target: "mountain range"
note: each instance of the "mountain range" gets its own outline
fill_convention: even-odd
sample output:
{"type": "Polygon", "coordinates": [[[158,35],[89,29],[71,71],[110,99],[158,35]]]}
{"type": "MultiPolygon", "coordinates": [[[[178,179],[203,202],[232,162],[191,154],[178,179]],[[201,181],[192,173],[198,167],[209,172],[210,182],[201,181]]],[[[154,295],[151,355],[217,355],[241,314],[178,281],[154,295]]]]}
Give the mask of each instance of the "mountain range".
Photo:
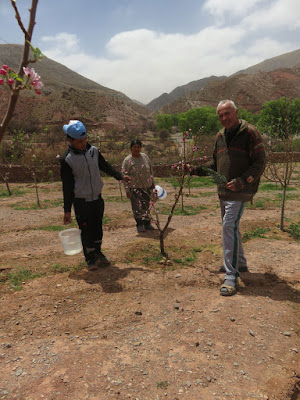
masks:
{"type": "Polygon", "coordinates": [[[294,99],[300,97],[300,63],[292,68],[283,68],[268,72],[259,71],[252,74],[241,74],[230,77],[220,82],[211,82],[204,88],[200,91],[194,91],[165,106],[158,111],[161,113],[174,114],[187,111],[192,108],[207,106],[216,107],[219,100],[226,99],[230,99],[234,100],[238,108],[243,108],[253,112],[258,112],[263,104],[268,101],[278,99],[281,97],[287,97],[294,99]]]}
{"type": "MultiPolygon", "coordinates": [[[[36,64],[32,65],[41,76],[44,86],[42,95],[38,96],[30,91],[21,91],[14,116],[14,120],[21,126],[26,127],[43,128],[47,125],[59,127],[70,119],[82,119],[91,128],[97,128],[107,131],[118,129],[125,132],[131,130],[142,132],[153,130],[156,113],[180,113],[192,108],[210,105],[214,107],[220,99],[229,98],[234,100],[238,106],[252,111],[257,112],[264,102],[285,96],[292,98],[300,97],[300,49],[267,60],[229,76],[213,76],[200,79],[178,87],[168,94],[164,93],[145,106],[132,100],[122,93],[103,86],[46,57],[36,64]]],[[[5,63],[17,71],[21,57],[23,45],[0,45],[0,65],[5,63]]],[[[0,90],[0,122],[4,114],[9,97],[9,90],[2,86],[0,90]]]]}
{"type": "MultiPolygon", "coordinates": [[[[99,127],[105,130],[118,129],[147,129],[148,125],[152,125],[153,121],[147,108],[136,103],[122,93],[103,86],[44,56],[40,62],[31,65],[41,77],[44,86],[41,97],[30,91],[21,91],[17,105],[14,119],[26,126],[31,124],[41,126],[61,125],[70,119],[81,118],[91,127],[99,127]]],[[[23,46],[14,44],[1,44],[0,49],[0,65],[7,64],[17,72],[22,55],[23,46]]],[[[1,121],[9,96],[9,91],[2,87],[0,91],[0,119],[1,121]]]]}
{"type": "MultiPolygon", "coordinates": [[[[165,93],[148,103],[146,107],[153,111],[163,110],[175,108],[179,108],[176,106],[172,107],[172,103],[178,104],[177,100],[182,98],[182,102],[184,102],[184,97],[187,96],[186,103],[192,100],[189,95],[191,92],[200,92],[205,88],[209,89],[206,92],[207,99],[203,99],[203,96],[199,93],[199,97],[205,102],[210,103],[210,87],[214,94],[220,92],[224,95],[220,98],[232,98],[232,93],[236,92],[236,90],[230,88],[230,85],[236,86],[243,83],[242,79],[234,80],[233,77],[244,74],[251,75],[260,72],[269,72],[278,69],[295,67],[295,66],[300,64],[300,49],[269,59],[243,70],[237,72],[228,77],[226,76],[219,76],[221,77],[211,76],[211,77],[193,81],[185,85],[177,87],[171,93],[165,93]],[[222,88],[226,88],[225,94],[222,88]]],[[[263,76],[256,75],[252,78],[260,80],[263,76]]],[[[213,100],[214,107],[216,102],[220,97],[218,97],[213,100]]],[[[245,105],[247,109],[248,107],[247,101],[245,105]]],[[[189,106],[194,106],[191,102],[189,106]]],[[[198,97],[195,94],[193,98],[198,97]]],[[[251,104],[248,105],[251,109],[251,104]]],[[[298,98],[300,95],[298,92],[298,98]]]]}

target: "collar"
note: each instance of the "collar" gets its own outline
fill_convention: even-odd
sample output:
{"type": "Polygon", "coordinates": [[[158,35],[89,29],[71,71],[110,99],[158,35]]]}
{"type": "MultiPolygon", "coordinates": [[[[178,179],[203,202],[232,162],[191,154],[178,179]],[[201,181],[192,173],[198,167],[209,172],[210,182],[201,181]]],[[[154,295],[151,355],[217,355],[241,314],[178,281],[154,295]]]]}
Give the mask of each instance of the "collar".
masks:
{"type": "Polygon", "coordinates": [[[91,147],[91,146],[88,142],[87,145],[85,149],[86,150],[78,150],[73,148],[70,144],[68,145],[70,150],[71,151],[75,154],[79,154],[77,155],[81,154],[84,155],[91,147]]]}
{"type": "Polygon", "coordinates": [[[239,128],[240,130],[241,125],[241,121],[239,121],[238,125],[237,125],[231,129],[225,129],[225,133],[233,134],[234,133],[238,132],[239,128]]]}

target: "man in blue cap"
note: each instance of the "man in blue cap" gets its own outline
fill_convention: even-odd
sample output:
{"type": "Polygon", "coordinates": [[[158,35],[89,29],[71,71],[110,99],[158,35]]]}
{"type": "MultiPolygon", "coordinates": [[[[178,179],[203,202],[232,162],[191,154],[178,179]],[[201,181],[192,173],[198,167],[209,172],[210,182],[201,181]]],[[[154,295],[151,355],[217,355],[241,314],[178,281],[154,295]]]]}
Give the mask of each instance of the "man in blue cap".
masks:
{"type": "Polygon", "coordinates": [[[130,177],[122,174],[111,166],[103,157],[98,148],[88,143],[86,129],[83,123],[77,120],[71,120],[69,123],[63,126],[63,131],[66,133],[69,144],[68,148],[61,158],[61,177],[63,185],[64,211],[64,224],[71,224],[71,209],[74,204],[75,216],[79,227],[81,231],[81,237],[83,248],[88,270],[94,270],[98,267],[110,265],[109,261],[101,251],[101,247],[103,234],[102,222],[104,211],[104,202],[101,195],[103,184],[99,171],[102,171],[118,180],[130,181],[130,177]]]}

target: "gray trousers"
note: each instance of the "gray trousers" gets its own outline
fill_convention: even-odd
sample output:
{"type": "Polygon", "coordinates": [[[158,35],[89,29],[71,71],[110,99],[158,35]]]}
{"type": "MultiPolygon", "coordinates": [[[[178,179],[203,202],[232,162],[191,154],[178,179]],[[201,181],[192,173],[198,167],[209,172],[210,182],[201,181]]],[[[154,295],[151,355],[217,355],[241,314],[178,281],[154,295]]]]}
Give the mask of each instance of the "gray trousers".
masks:
{"type": "Polygon", "coordinates": [[[236,281],[239,275],[239,267],[248,265],[244,254],[239,226],[240,220],[244,211],[245,205],[246,203],[242,201],[237,201],[233,200],[229,201],[220,200],[221,212],[223,227],[223,261],[225,269],[225,280],[229,280],[236,281]]]}

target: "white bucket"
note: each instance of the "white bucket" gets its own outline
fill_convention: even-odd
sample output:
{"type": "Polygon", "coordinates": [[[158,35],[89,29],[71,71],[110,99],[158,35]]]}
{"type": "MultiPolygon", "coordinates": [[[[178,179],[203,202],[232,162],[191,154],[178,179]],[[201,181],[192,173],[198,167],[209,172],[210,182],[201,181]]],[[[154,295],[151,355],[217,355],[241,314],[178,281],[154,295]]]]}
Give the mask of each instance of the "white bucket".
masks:
{"type": "Polygon", "coordinates": [[[72,228],[70,229],[64,230],[59,233],[59,236],[62,242],[63,249],[65,254],[68,255],[74,255],[80,253],[82,250],[81,233],[80,229],[76,228],[72,228]]]}
{"type": "Polygon", "coordinates": [[[155,195],[159,198],[158,199],[162,200],[166,198],[167,197],[167,193],[161,186],[157,185],[156,185],[154,189],[154,191],[155,195]]]}

